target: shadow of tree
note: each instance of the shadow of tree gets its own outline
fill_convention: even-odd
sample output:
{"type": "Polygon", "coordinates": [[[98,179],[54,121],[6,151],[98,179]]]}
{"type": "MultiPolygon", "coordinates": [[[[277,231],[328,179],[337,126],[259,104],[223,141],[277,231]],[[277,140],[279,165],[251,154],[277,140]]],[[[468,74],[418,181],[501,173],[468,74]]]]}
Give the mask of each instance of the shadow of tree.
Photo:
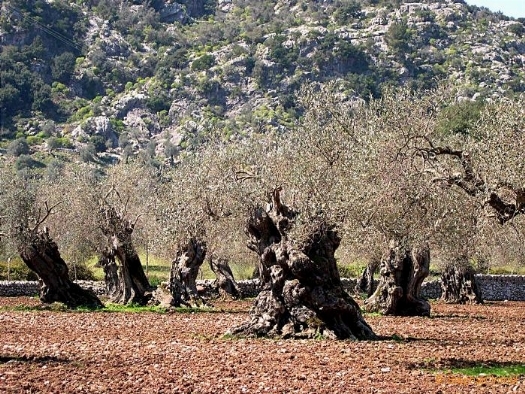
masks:
{"type": "Polygon", "coordinates": [[[54,363],[69,363],[70,360],[53,356],[28,356],[24,355],[20,356],[0,355],[0,364],[11,362],[35,363],[37,364],[54,363]]]}

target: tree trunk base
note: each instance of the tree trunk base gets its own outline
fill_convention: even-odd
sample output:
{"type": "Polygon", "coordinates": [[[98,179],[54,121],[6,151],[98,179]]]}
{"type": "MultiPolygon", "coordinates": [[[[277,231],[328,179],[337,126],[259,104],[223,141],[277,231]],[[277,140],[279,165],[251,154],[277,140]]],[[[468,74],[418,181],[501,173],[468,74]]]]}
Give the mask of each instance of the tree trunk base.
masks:
{"type": "Polygon", "coordinates": [[[116,264],[114,252],[109,249],[104,251],[99,258],[98,264],[103,268],[104,273],[104,277],[106,288],[106,294],[111,298],[115,298],[118,291],[120,287],[118,271],[119,273],[118,265],[116,264]]]}
{"type": "MultiPolygon", "coordinates": [[[[151,293],[152,289],[145,274],[139,257],[133,245],[132,236],[134,229],[134,224],[120,215],[113,207],[108,205],[104,208],[105,218],[105,222],[102,230],[108,240],[110,252],[106,252],[114,261],[115,257],[121,263],[118,267],[118,280],[115,279],[114,272],[110,273],[109,282],[109,287],[116,288],[113,292],[112,298],[112,302],[123,304],[129,304],[146,305],[152,297],[151,293]]],[[[113,271],[115,267],[107,267],[113,271]]]]}
{"type": "Polygon", "coordinates": [[[209,260],[211,270],[215,273],[216,277],[215,285],[218,291],[220,297],[229,297],[235,299],[242,298],[242,293],[234,278],[233,274],[227,260],[223,258],[215,258],[211,257],[209,260]]]}
{"type": "Polygon", "coordinates": [[[50,289],[41,281],[40,297],[39,297],[42,302],[47,303],[60,302],[73,309],[80,307],[86,307],[90,309],[94,309],[103,308],[104,306],[97,296],[92,290],[84,289],[74,282],[67,284],[58,289],[50,289]]]}
{"type": "Polygon", "coordinates": [[[169,281],[169,290],[172,295],[172,306],[178,307],[182,306],[193,307],[201,307],[207,305],[206,301],[200,296],[197,289],[196,282],[199,270],[204,261],[206,254],[206,246],[205,242],[192,237],[188,243],[179,249],[176,257],[173,261],[169,281]]]}
{"type": "Polygon", "coordinates": [[[229,330],[229,334],[259,337],[263,336],[289,338],[313,338],[322,337],[342,339],[368,340],[378,338],[362,317],[359,305],[343,289],[337,268],[334,253],[340,243],[340,239],[335,231],[321,220],[298,249],[297,244],[287,239],[287,232],[293,222],[296,213],[281,203],[279,194],[280,188],[273,191],[273,200],[268,210],[256,209],[247,223],[247,233],[251,236],[250,248],[258,253],[260,276],[262,290],[257,297],[250,313],[250,321],[229,330]]]}
{"type": "Polygon", "coordinates": [[[386,315],[409,316],[430,316],[430,305],[427,300],[420,296],[421,285],[423,281],[429,274],[430,254],[427,244],[418,249],[411,250],[399,243],[392,242],[388,252],[382,259],[380,269],[380,281],[376,290],[372,296],[365,301],[364,309],[369,312],[377,312],[386,315]]]}
{"type": "Polygon", "coordinates": [[[103,308],[102,303],[93,291],[84,289],[70,280],[68,266],[62,258],[57,245],[50,237],[47,229],[36,233],[30,241],[30,245],[24,245],[19,251],[22,259],[28,267],[38,275],[41,283],[40,296],[40,300],[45,303],[61,302],[70,308],[84,307],[93,308],[103,308]]]}
{"type": "Polygon", "coordinates": [[[446,267],[441,277],[442,289],[442,295],[441,300],[447,303],[466,304],[482,304],[483,302],[482,296],[475,276],[475,271],[471,266],[465,265],[452,265],[447,267],[446,267]]]}

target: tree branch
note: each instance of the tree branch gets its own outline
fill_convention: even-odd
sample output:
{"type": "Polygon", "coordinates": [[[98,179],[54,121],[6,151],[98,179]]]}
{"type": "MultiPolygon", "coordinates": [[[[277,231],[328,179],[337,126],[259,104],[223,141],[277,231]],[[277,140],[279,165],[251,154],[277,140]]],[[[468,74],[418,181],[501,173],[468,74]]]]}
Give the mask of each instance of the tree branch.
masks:
{"type": "Polygon", "coordinates": [[[49,208],[48,201],[44,202],[45,209],[46,211],[43,218],[41,218],[41,208],[39,208],[38,214],[36,218],[35,219],[35,223],[34,227],[29,229],[31,233],[35,233],[38,229],[40,225],[45,222],[46,219],[50,216],[52,212],[56,207],[62,203],[63,202],[58,202],[58,203],[50,207],[49,208]]]}

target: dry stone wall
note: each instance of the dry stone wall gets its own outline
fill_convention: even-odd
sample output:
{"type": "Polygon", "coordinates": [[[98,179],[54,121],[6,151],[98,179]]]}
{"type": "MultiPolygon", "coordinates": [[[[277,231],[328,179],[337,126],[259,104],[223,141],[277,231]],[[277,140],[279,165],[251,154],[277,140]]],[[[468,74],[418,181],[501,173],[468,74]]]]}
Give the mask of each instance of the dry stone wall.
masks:
{"type": "MultiPolygon", "coordinates": [[[[525,301],[525,276],[517,275],[483,275],[476,275],[482,294],[483,299],[489,301],[501,301],[505,300],[514,301],[525,301]]],[[[36,281],[0,281],[0,296],[34,296],[38,295],[39,289],[39,283],[36,281]]],[[[430,299],[436,299],[441,297],[441,284],[440,280],[427,281],[423,283],[421,291],[423,297],[430,299]]],[[[256,297],[259,291],[259,281],[257,280],[251,280],[237,281],[243,293],[244,297],[256,297]]],[[[97,295],[101,296],[105,294],[105,284],[102,282],[78,281],[82,287],[92,289],[97,295]]],[[[198,280],[197,284],[204,293],[211,294],[215,293],[213,280],[198,280]]],[[[355,289],[357,284],[357,279],[349,278],[342,278],[343,287],[351,294],[355,293],[355,289]]]]}

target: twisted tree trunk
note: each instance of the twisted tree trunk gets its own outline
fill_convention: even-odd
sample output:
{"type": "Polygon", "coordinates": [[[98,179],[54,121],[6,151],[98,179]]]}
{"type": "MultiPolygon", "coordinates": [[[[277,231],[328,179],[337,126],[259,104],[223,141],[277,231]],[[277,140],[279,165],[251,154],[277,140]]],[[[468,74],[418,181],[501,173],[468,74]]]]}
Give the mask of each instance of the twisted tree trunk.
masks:
{"type": "Polygon", "coordinates": [[[26,240],[24,244],[19,247],[19,254],[27,266],[39,276],[41,283],[40,296],[40,300],[45,303],[61,302],[70,308],[74,308],[82,306],[93,308],[101,308],[103,305],[94,292],[82,288],[70,280],[68,266],[62,258],[57,245],[50,237],[46,227],[41,231],[35,230],[26,240]]]}
{"type": "Polygon", "coordinates": [[[151,298],[151,287],[145,274],[139,257],[134,247],[132,240],[132,235],[134,228],[134,224],[120,216],[113,207],[106,207],[104,211],[106,220],[102,229],[108,239],[111,251],[120,263],[118,275],[119,274],[118,287],[114,294],[112,301],[117,303],[145,305],[151,298]]]}
{"type": "Polygon", "coordinates": [[[173,297],[172,305],[178,307],[182,305],[194,307],[203,305],[207,303],[200,297],[197,290],[196,281],[199,270],[204,261],[206,254],[206,243],[195,238],[191,238],[186,245],[182,246],[177,252],[176,258],[173,260],[170,274],[169,285],[169,289],[173,297]]]}
{"type": "Polygon", "coordinates": [[[227,260],[223,258],[215,258],[212,256],[209,260],[211,270],[215,273],[216,277],[216,281],[215,282],[220,296],[227,296],[231,297],[235,299],[242,298],[242,293],[235,280],[232,272],[227,260]]]}
{"type": "Polygon", "coordinates": [[[430,316],[430,304],[420,296],[421,285],[423,281],[429,274],[430,254],[428,245],[424,245],[419,248],[411,250],[401,242],[391,241],[388,253],[383,256],[380,267],[380,281],[376,290],[372,296],[365,301],[364,310],[371,312],[378,312],[387,315],[410,316],[430,316]]]}
{"type": "Polygon", "coordinates": [[[483,302],[482,296],[475,277],[475,271],[470,265],[464,264],[453,264],[446,267],[441,275],[442,295],[441,300],[448,303],[469,304],[482,304],[483,302]]]}
{"type": "Polygon", "coordinates": [[[260,208],[255,210],[247,223],[246,231],[250,238],[248,247],[259,255],[259,269],[262,288],[250,313],[250,320],[240,326],[231,329],[229,333],[253,336],[277,336],[299,338],[311,338],[320,335],[333,338],[374,339],[376,335],[362,317],[358,304],[343,290],[336,264],[334,253],[340,242],[337,232],[323,221],[317,222],[314,229],[300,246],[288,239],[288,234],[297,213],[280,202],[280,188],[273,190],[272,202],[266,210],[260,208]]]}

